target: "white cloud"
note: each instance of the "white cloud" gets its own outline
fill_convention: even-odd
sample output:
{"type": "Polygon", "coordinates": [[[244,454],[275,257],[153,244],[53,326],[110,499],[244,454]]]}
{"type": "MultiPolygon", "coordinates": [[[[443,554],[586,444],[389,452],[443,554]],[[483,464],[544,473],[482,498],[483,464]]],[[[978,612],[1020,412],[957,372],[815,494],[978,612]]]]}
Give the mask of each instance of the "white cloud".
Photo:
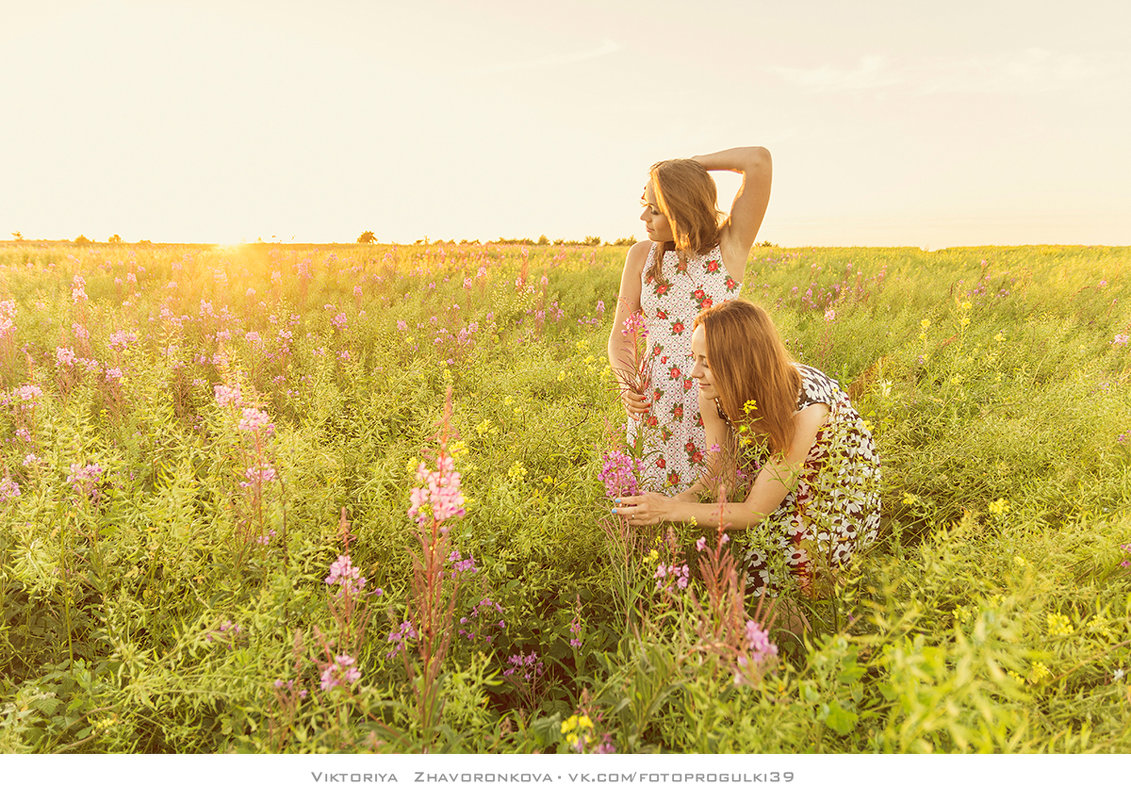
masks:
{"type": "Polygon", "coordinates": [[[788,83],[817,92],[842,92],[898,87],[924,95],[961,93],[1016,94],[1052,93],[1070,91],[1116,91],[1131,84],[1131,53],[1117,52],[1077,53],[1060,53],[1041,48],[1029,48],[1008,52],[894,65],[883,55],[863,55],[854,66],[822,66],[811,68],[775,66],[767,68],[788,83]]]}
{"type": "Polygon", "coordinates": [[[943,61],[919,69],[910,85],[921,94],[963,93],[969,92],[993,94],[1031,94],[1100,87],[1118,80],[1125,86],[1131,79],[1131,56],[1125,53],[1058,53],[1040,48],[1030,48],[1020,51],[943,61]]]}
{"type": "Polygon", "coordinates": [[[488,75],[508,72],[559,66],[582,62],[604,57],[617,52],[623,49],[619,43],[609,39],[605,39],[597,47],[587,50],[569,53],[551,54],[528,60],[498,64],[478,70],[472,70],[471,74],[488,75]]]}
{"type": "Polygon", "coordinates": [[[861,57],[856,65],[851,67],[822,66],[814,68],[770,67],[769,69],[788,82],[816,91],[832,91],[859,90],[892,86],[901,82],[898,76],[891,74],[885,56],[870,55],[861,57]]]}

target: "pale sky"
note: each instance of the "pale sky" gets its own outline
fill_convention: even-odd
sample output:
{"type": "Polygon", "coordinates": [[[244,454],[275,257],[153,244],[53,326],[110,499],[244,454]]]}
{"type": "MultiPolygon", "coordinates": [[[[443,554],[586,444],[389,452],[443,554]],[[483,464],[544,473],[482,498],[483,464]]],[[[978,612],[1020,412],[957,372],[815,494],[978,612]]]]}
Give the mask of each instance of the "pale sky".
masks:
{"type": "MultiPolygon", "coordinates": [[[[0,239],[20,230],[24,237],[227,242],[249,241],[350,242],[368,228],[382,241],[545,236],[559,238],[643,236],[638,202],[651,162],[741,145],[764,145],[773,154],[775,174],[770,205],[759,239],[790,246],[827,245],[1131,244],[1131,4],[1123,0],[985,0],[842,2],[534,0],[192,0],[0,1],[0,239]]],[[[738,182],[725,174],[718,180],[724,211],[738,182]]]]}

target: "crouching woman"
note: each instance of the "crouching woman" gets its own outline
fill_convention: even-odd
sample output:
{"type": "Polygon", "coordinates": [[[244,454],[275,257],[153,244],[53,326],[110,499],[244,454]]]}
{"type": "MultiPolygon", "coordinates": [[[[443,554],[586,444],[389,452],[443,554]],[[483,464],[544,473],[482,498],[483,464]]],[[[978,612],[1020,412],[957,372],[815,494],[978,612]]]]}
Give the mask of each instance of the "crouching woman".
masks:
{"type": "Polygon", "coordinates": [[[668,522],[691,522],[707,528],[750,529],[753,536],[739,537],[747,546],[744,558],[748,584],[756,595],[781,591],[783,575],[770,563],[771,548],[781,551],[773,560],[797,581],[804,596],[821,595],[858,546],[872,541],[878,533],[880,516],[880,466],[871,433],[836,382],[814,368],[793,362],[766,311],[744,299],[736,299],[708,308],[697,317],[691,342],[700,406],[712,463],[708,472],[719,477],[728,463],[743,483],[737,490],[744,500],[722,502],[702,497],[711,483],[706,475],[686,492],[670,497],[654,493],[618,498],[615,512],[635,526],[668,522]]]}

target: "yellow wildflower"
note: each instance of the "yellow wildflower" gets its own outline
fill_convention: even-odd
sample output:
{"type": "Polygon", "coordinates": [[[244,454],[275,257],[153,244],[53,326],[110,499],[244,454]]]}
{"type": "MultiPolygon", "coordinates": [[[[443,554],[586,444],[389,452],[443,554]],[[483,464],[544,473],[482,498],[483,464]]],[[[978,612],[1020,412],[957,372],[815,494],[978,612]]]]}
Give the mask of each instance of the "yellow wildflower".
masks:
{"type": "Polygon", "coordinates": [[[1069,618],[1067,616],[1055,613],[1047,613],[1047,622],[1048,632],[1050,636],[1065,636],[1073,633],[1074,629],[1069,618]]]}
{"type": "Polygon", "coordinates": [[[1037,684],[1051,676],[1051,672],[1043,662],[1036,662],[1031,667],[1028,677],[1029,684],[1037,684]]]}
{"type": "Polygon", "coordinates": [[[512,480],[521,480],[527,475],[527,471],[520,461],[515,461],[508,470],[508,477],[512,480]]]}
{"type": "Polygon", "coordinates": [[[996,517],[1003,517],[1010,509],[1010,503],[1005,499],[997,499],[989,504],[989,512],[996,517]]]}
{"type": "Polygon", "coordinates": [[[919,497],[913,494],[905,492],[903,495],[902,502],[905,505],[913,505],[919,502],[919,497]]]}

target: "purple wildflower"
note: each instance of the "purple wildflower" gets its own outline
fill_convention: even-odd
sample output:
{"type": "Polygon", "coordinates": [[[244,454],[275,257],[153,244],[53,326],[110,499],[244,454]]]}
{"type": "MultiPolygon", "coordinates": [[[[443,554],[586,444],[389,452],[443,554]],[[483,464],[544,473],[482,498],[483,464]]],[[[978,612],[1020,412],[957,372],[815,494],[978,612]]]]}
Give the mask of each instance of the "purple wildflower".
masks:
{"type": "Polygon", "coordinates": [[[642,468],[641,461],[623,452],[615,450],[604,454],[604,463],[598,477],[604,484],[607,496],[611,498],[637,494],[639,490],[639,483],[637,477],[642,468]]]}
{"type": "Polygon", "coordinates": [[[352,565],[350,555],[343,554],[331,565],[329,574],[324,580],[327,585],[339,584],[339,595],[357,595],[366,584],[366,579],[360,575],[360,569],[352,565]]]}

